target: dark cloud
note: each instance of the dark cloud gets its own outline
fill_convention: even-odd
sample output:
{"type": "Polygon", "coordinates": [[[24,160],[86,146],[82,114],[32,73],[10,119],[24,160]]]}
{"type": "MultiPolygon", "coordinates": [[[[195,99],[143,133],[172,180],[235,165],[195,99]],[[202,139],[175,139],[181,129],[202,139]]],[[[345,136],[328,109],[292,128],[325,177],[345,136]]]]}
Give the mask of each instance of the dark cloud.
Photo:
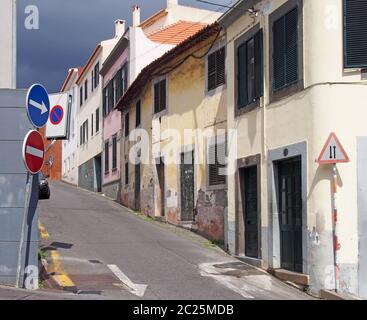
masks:
{"type": "MultiPolygon", "coordinates": [[[[131,18],[131,9],[134,4],[140,5],[142,9],[142,20],[165,6],[166,0],[18,0],[18,88],[27,88],[33,83],[38,82],[46,85],[50,92],[58,91],[66,75],[68,68],[76,66],[83,66],[97,43],[114,36],[114,20],[119,19],[125,19],[130,26],[131,18]],[[26,30],[24,26],[26,15],[24,11],[27,5],[35,5],[39,8],[40,20],[40,30],[26,30]]],[[[218,9],[218,8],[200,3],[194,0],[180,0],[181,4],[204,8],[218,9]]]]}

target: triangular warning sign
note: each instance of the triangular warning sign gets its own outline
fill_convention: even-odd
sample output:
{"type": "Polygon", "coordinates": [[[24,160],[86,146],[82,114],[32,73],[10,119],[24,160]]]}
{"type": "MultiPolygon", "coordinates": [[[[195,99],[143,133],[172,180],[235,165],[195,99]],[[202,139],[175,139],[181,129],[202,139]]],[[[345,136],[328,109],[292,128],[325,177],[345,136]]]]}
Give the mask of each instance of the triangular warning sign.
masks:
{"type": "Polygon", "coordinates": [[[337,137],[335,133],[331,133],[326,143],[323,148],[321,153],[317,161],[320,164],[324,164],[345,163],[350,161],[350,160],[348,156],[340,142],[337,137]]]}

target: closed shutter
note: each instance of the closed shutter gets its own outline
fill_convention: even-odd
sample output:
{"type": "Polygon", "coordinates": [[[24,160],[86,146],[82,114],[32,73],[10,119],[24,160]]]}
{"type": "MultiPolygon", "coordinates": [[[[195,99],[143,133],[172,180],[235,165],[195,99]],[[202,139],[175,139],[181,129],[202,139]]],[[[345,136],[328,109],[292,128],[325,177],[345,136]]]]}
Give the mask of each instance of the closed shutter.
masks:
{"type": "Polygon", "coordinates": [[[242,108],[248,104],[247,87],[247,43],[244,43],[238,48],[237,53],[237,75],[238,89],[237,87],[238,93],[238,108],[242,108]]]}
{"type": "Polygon", "coordinates": [[[115,170],[117,169],[117,138],[118,137],[114,136],[112,142],[112,169],[115,170]]]}
{"type": "Polygon", "coordinates": [[[273,70],[274,76],[273,89],[278,90],[297,82],[298,78],[298,6],[276,21],[273,26],[273,45],[274,49],[273,58],[273,70]]]}
{"type": "Polygon", "coordinates": [[[100,119],[99,108],[97,108],[96,111],[96,133],[100,132],[99,131],[99,123],[100,119]]]}
{"type": "Polygon", "coordinates": [[[167,99],[166,94],[166,80],[162,80],[154,85],[154,113],[158,113],[166,109],[166,103],[167,99]]]}
{"type": "Polygon", "coordinates": [[[80,146],[84,145],[83,144],[83,126],[80,126],[80,146]]]}
{"type": "Polygon", "coordinates": [[[139,100],[136,104],[136,127],[139,127],[141,123],[141,101],[139,100]]]}
{"type": "Polygon", "coordinates": [[[113,80],[111,81],[110,82],[108,86],[108,107],[107,114],[109,114],[114,104],[113,97],[113,80]]]}
{"type": "Polygon", "coordinates": [[[104,151],[105,157],[105,173],[108,173],[109,171],[109,143],[107,140],[105,143],[105,153],[104,151]]]}
{"type": "Polygon", "coordinates": [[[208,80],[207,78],[208,84],[208,89],[209,91],[214,89],[224,84],[225,84],[225,47],[223,47],[208,56],[208,80]]]}
{"type": "Polygon", "coordinates": [[[128,137],[129,135],[129,130],[130,132],[129,127],[129,113],[126,113],[125,118],[125,137],[128,137]]]}
{"type": "Polygon", "coordinates": [[[225,84],[225,49],[224,47],[217,51],[216,56],[216,74],[217,72],[216,79],[216,86],[219,86],[225,84]]]}
{"type": "Polygon", "coordinates": [[[115,76],[116,86],[116,101],[118,101],[121,97],[123,93],[122,90],[123,90],[122,85],[121,77],[122,73],[122,70],[120,69],[115,76]]]}
{"type": "Polygon", "coordinates": [[[154,86],[154,113],[158,113],[159,111],[160,98],[159,95],[159,83],[156,83],[154,86]]]}
{"type": "Polygon", "coordinates": [[[221,143],[219,144],[213,144],[209,146],[209,184],[210,186],[214,186],[226,184],[226,177],[223,173],[223,169],[227,166],[223,163],[225,163],[225,155],[226,145],[225,143],[221,143]]]}
{"type": "Polygon", "coordinates": [[[213,54],[209,55],[208,60],[208,90],[212,90],[216,88],[216,56],[214,52],[213,54]]]}
{"type": "Polygon", "coordinates": [[[166,80],[164,80],[160,82],[160,111],[162,111],[166,109],[166,80]]]}
{"type": "Polygon", "coordinates": [[[237,52],[237,89],[238,93],[237,100],[237,104],[238,108],[242,108],[254,102],[262,96],[263,96],[263,33],[261,29],[254,36],[238,47],[237,52]],[[253,48],[253,55],[249,58],[249,51],[250,43],[253,48]],[[253,70],[253,75],[249,76],[249,64],[253,70]],[[250,64],[249,60],[253,58],[253,64],[250,64]]]}
{"type": "Polygon", "coordinates": [[[258,99],[263,96],[263,32],[261,29],[254,37],[254,48],[255,70],[255,99],[258,99]]]}
{"type": "Polygon", "coordinates": [[[367,68],[367,1],[359,0],[344,0],[344,40],[345,46],[344,50],[345,62],[344,61],[345,68],[367,68]]]}

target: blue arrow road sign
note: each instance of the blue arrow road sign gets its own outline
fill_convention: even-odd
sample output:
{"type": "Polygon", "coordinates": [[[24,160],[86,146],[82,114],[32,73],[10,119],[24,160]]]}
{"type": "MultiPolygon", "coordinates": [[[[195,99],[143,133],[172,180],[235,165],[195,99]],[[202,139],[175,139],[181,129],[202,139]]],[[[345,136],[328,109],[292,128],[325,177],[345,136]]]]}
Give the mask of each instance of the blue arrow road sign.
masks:
{"type": "Polygon", "coordinates": [[[44,127],[47,123],[49,118],[50,110],[50,103],[49,96],[46,90],[42,85],[38,84],[34,84],[28,91],[26,100],[27,108],[27,112],[29,119],[34,126],[38,128],[44,127]]]}

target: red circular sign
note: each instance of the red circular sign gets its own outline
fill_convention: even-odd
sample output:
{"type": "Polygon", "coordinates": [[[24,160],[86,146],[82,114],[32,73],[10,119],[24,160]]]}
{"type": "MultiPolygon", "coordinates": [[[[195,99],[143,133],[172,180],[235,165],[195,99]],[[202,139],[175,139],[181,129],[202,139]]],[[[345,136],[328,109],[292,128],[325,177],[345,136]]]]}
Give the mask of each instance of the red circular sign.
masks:
{"type": "Polygon", "coordinates": [[[23,159],[26,167],[29,172],[33,174],[37,174],[42,168],[44,162],[45,154],[45,148],[43,138],[38,131],[32,130],[26,136],[23,145],[23,159]]]}
{"type": "Polygon", "coordinates": [[[64,115],[64,111],[62,107],[63,106],[57,105],[53,107],[50,113],[50,120],[53,125],[57,125],[60,124],[63,119],[64,115]]]}

